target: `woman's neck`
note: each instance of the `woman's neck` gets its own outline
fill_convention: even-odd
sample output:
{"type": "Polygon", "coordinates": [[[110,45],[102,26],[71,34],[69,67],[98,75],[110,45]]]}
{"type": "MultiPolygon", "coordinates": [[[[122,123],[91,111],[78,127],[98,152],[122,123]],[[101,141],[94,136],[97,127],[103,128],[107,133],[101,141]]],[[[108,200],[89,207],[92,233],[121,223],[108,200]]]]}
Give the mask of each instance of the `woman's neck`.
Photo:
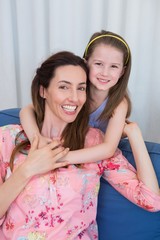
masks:
{"type": "Polygon", "coordinates": [[[63,122],[63,123],[54,115],[52,113],[48,114],[50,113],[45,113],[44,121],[43,122],[41,134],[46,137],[53,139],[55,139],[60,138],[64,129],[66,125],[67,124],[63,122]]]}

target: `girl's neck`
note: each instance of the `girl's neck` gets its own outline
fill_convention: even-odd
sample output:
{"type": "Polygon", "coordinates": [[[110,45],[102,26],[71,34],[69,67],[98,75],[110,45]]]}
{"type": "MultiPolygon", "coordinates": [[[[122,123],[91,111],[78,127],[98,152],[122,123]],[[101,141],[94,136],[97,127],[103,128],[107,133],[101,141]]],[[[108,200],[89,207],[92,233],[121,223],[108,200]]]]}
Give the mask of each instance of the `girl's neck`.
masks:
{"type": "Polygon", "coordinates": [[[90,112],[94,112],[105,100],[108,96],[108,93],[107,92],[103,90],[99,90],[92,85],[90,87],[91,100],[90,105],[90,112]]]}

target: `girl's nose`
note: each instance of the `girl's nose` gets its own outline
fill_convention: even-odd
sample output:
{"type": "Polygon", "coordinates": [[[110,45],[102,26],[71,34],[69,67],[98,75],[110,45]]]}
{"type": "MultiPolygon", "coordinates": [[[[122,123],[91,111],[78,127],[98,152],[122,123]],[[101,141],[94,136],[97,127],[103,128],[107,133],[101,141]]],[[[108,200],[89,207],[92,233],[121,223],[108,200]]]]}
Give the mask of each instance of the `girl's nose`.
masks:
{"type": "Polygon", "coordinates": [[[104,67],[102,71],[102,75],[105,76],[109,75],[108,74],[108,68],[106,67],[104,67]]]}

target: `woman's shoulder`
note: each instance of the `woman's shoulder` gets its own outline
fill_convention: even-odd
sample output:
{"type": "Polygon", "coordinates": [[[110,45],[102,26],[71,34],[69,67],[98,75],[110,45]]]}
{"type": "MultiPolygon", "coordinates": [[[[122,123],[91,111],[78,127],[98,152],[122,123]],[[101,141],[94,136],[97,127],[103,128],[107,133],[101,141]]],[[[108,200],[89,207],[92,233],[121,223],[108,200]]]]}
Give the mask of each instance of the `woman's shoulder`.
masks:
{"type": "Polygon", "coordinates": [[[7,148],[11,147],[11,145],[15,144],[15,140],[16,136],[22,129],[21,125],[8,125],[0,127],[0,150],[2,151],[3,148],[7,148]]]}
{"type": "Polygon", "coordinates": [[[7,166],[6,163],[8,163],[9,160],[12,152],[15,146],[15,140],[16,136],[22,129],[23,128],[19,125],[8,125],[0,127],[0,160],[2,165],[2,161],[4,162],[5,166],[7,166]]]}
{"type": "Polygon", "coordinates": [[[17,133],[21,131],[22,129],[21,125],[13,124],[9,124],[11,125],[7,125],[0,127],[0,136],[9,135],[11,135],[13,137],[17,135],[17,133]]]}
{"type": "Polygon", "coordinates": [[[102,143],[104,138],[104,134],[103,133],[100,129],[96,128],[89,127],[88,131],[86,135],[85,143],[85,147],[88,147],[96,145],[102,143]]]}

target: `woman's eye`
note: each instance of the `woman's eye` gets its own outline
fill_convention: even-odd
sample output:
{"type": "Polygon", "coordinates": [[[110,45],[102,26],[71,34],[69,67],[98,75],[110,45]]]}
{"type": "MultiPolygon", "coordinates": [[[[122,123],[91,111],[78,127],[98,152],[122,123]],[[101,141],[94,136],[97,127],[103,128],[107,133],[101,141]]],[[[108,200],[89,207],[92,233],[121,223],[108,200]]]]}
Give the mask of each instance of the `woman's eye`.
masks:
{"type": "Polygon", "coordinates": [[[67,86],[59,86],[60,89],[64,89],[64,90],[68,89],[67,86]]]}
{"type": "Polygon", "coordinates": [[[86,88],[85,87],[84,87],[77,88],[81,91],[86,91],[86,88]]]}

